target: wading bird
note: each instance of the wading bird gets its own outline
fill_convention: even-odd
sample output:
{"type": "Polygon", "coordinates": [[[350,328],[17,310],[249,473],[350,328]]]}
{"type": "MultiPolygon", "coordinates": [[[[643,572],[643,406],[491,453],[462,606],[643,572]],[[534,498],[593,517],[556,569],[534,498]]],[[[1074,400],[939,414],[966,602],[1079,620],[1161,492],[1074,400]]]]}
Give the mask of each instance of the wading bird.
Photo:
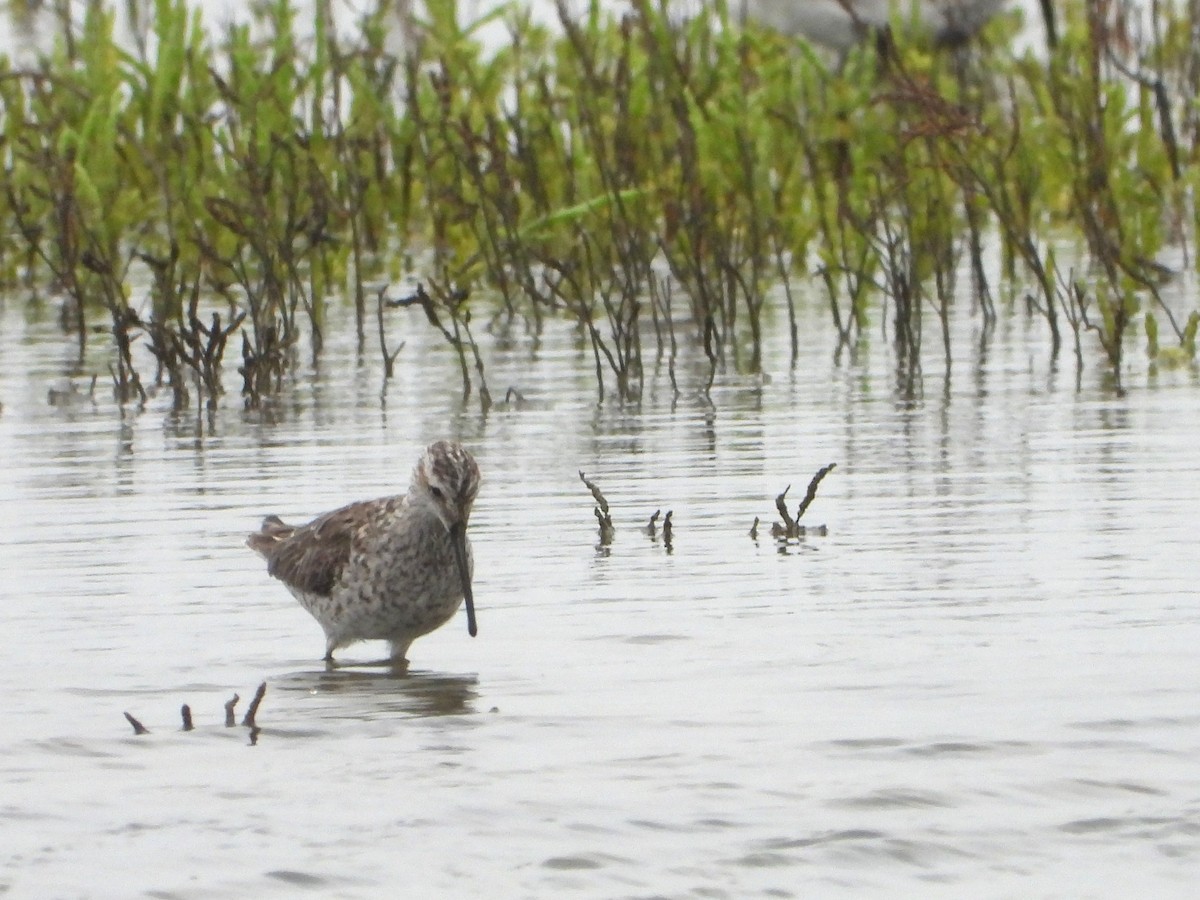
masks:
{"type": "Polygon", "coordinates": [[[390,643],[392,665],[403,665],[411,642],[448,622],[465,600],[469,634],[477,633],[472,591],[473,559],[465,528],[482,478],[473,456],[458,443],[439,441],[428,446],[414,468],[406,494],[353,503],[298,526],[287,525],[276,516],[267,516],[259,531],[248,536],[247,545],[266,559],[269,574],[280,580],[324,629],[326,640],[325,660],[332,664],[334,651],[360,640],[382,639],[390,643]]]}
{"type": "Polygon", "coordinates": [[[800,35],[812,42],[827,46],[843,54],[871,34],[885,29],[893,22],[910,22],[938,46],[957,46],[967,41],[1004,7],[1008,0],[744,0],[745,16],[787,34],[800,35]]]}

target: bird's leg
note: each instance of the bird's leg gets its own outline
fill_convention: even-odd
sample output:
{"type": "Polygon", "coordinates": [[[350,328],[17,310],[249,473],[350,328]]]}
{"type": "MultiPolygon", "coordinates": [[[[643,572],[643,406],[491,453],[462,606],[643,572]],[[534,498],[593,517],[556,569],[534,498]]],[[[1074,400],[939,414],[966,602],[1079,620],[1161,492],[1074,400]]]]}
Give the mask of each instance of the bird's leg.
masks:
{"type": "Polygon", "coordinates": [[[328,668],[333,668],[337,666],[333,656],[333,653],[337,645],[335,639],[331,636],[327,635],[326,650],[324,657],[324,660],[328,668]]]}
{"type": "Polygon", "coordinates": [[[395,640],[389,641],[390,655],[389,663],[395,670],[402,671],[406,670],[409,663],[406,657],[407,651],[412,642],[410,638],[402,640],[395,640]]]}
{"type": "Polygon", "coordinates": [[[391,655],[380,659],[357,662],[347,662],[335,661],[332,657],[332,650],[325,658],[328,669],[343,668],[364,668],[389,667],[397,672],[406,672],[410,662],[405,658],[405,652],[412,641],[407,641],[401,644],[391,643],[391,655]]]}

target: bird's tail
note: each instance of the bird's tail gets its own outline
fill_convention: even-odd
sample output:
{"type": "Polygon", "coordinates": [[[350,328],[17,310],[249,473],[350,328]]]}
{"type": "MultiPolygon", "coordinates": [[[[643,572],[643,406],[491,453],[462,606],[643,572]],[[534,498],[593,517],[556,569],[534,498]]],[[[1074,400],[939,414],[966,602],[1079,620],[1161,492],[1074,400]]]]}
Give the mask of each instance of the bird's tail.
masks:
{"type": "Polygon", "coordinates": [[[276,515],[267,515],[263,521],[259,532],[252,533],[248,536],[245,544],[265,558],[269,558],[271,550],[281,541],[291,536],[295,529],[285,523],[276,515]]]}

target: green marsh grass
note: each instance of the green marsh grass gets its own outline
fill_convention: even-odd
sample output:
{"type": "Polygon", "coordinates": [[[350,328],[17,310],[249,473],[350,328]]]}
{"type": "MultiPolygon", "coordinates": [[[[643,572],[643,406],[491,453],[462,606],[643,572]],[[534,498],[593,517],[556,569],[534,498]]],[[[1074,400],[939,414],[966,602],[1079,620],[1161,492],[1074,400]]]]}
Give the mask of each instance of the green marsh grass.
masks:
{"type": "Polygon", "coordinates": [[[98,323],[109,336],[112,388],[120,403],[144,403],[149,369],[179,407],[215,408],[225,391],[226,350],[240,342],[241,395],[253,407],[282,389],[294,374],[301,343],[320,355],[332,304],[352,304],[360,353],[379,353],[386,376],[399,349],[388,350],[383,321],[387,306],[417,304],[455,352],[466,396],[491,405],[479,334],[522,328],[535,337],[550,318],[569,320],[594,363],[600,399],[638,400],[650,365],[666,358],[674,390],[707,389],[720,371],[758,372],[767,331],[786,321],[794,359],[807,336],[798,332],[797,298],[823,295],[841,348],[857,353],[876,327],[890,339],[906,384],[919,380],[925,336],[935,335],[945,367],[954,362],[951,316],[968,299],[987,333],[1002,309],[1023,306],[1044,322],[1055,354],[1069,340],[1078,369],[1097,362],[1120,384],[1130,341],[1141,340],[1152,362],[1194,366],[1198,311],[1171,309],[1162,297],[1163,260],[1197,260],[1200,124],[1195,107],[1200,51],[1188,38],[1188,4],[1160,3],[1146,38],[1132,38],[1110,6],[1077,0],[1058,6],[1052,47],[1014,53],[1015,14],[994,22],[978,45],[954,54],[936,52],[903,34],[856,49],[841,65],[775,33],[728,24],[725,7],[683,23],[651,0],[634,0],[622,17],[593,6],[548,28],[512,4],[469,23],[452,4],[439,4],[397,53],[392,15],[381,6],[347,29],[323,0],[300,21],[292,0],[256,3],[245,22],[214,29],[184,0],[132,1],[127,16],[142,26],[130,47],[114,39],[116,12],[90,3],[78,21],[62,6],[57,47],[26,69],[0,60],[0,127],[6,181],[0,196],[0,287],[12,297],[58,293],[81,360],[98,323]],[[675,363],[693,356],[708,372],[699,385],[679,385],[675,363]],[[412,299],[390,299],[374,286],[404,277],[420,284],[412,299]],[[1000,247],[1003,276],[988,283],[988,246],[1000,247]]]}

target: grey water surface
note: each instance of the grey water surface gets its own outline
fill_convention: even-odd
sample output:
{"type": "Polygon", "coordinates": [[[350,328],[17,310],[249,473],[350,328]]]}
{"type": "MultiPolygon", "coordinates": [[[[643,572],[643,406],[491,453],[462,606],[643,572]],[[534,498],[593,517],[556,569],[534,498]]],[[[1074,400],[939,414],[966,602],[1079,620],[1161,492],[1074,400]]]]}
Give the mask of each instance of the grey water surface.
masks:
{"type": "MultiPolygon", "coordinates": [[[[556,325],[535,350],[526,338],[483,338],[489,385],[498,399],[511,384],[529,401],[481,414],[474,398],[462,403],[456,358],[417,316],[394,318],[392,340],[407,339],[385,397],[375,343],[358,356],[343,322],[322,355],[266,412],[242,411],[236,373],[212,423],[170,414],[165,393],[141,411],[115,409],[101,380],[93,400],[61,383],[74,351],[53,320],[10,303],[0,315],[0,635],[0,893],[16,897],[989,897],[1192,896],[1200,870],[1200,625],[1196,515],[1200,492],[1200,389],[1194,368],[1153,372],[1131,351],[1124,395],[1108,388],[1092,346],[1078,387],[1070,353],[1052,362],[1041,323],[1009,312],[986,343],[963,315],[948,378],[932,335],[917,391],[899,391],[886,339],[836,362],[822,305],[814,300],[794,368],[777,322],[762,377],[720,374],[708,403],[689,386],[675,399],[664,368],[651,369],[641,407],[597,403],[591,350],[556,325]],[[402,490],[421,447],[440,436],[465,441],[486,477],[472,522],[480,635],[469,638],[463,616],[412,646],[407,677],[363,667],[326,671],[320,630],[242,542],[265,512],[301,520],[347,501],[402,490]],[[814,471],[836,461],[805,520],[829,531],[782,547],[765,534],[775,495],[790,483],[793,509],[814,471]],[[256,733],[223,726],[223,705],[236,690],[244,707],[259,681],[268,684],[256,733]],[[606,492],[618,527],[612,545],[602,549],[581,469],[606,492]],[[639,530],[654,510],[674,511],[671,547],[639,530]],[[187,702],[198,727],[182,733],[178,707],[187,702]],[[135,737],[122,712],[134,713],[152,733],[135,737]],[[757,542],[747,534],[756,514],[765,522],[757,542]]],[[[348,661],[378,658],[382,644],[343,650],[348,661]]],[[[104,351],[97,345],[83,369],[104,373],[104,351]]]]}

